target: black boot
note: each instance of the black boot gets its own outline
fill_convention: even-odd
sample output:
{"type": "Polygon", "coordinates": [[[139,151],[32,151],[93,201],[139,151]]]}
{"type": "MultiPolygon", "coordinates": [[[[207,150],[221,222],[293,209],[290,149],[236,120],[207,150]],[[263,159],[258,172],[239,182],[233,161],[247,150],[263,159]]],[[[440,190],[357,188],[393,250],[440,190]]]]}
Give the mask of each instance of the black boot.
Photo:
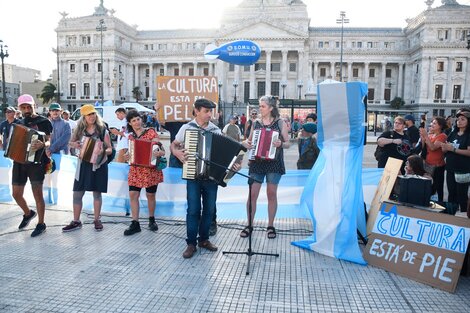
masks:
{"type": "Polygon", "coordinates": [[[155,221],[155,217],[154,216],[150,216],[149,219],[149,229],[154,232],[158,230],[158,226],[155,221]]]}
{"type": "Polygon", "coordinates": [[[139,232],[141,232],[141,230],[140,225],[138,221],[132,220],[131,224],[128,229],[125,230],[124,233],[125,236],[129,236],[139,232]]]}

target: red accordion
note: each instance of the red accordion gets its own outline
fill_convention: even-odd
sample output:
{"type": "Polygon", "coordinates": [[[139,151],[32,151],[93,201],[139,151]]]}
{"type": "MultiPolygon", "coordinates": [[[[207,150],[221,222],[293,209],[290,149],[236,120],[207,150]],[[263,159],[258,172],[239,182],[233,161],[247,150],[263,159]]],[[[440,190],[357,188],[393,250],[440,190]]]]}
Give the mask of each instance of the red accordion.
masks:
{"type": "Polygon", "coordinates": [[[274,130],[270,128],[261,128],[253,131],[252,144],[254,147],[248,153],[248,159],[251,160],[259,159],[262,160],[271,160],[275,159],[276,153],[276,148],[273,143],[279,139],[279,132],[274,130]]]}
{"type": "Polygon", "coordinates": [[[154,151],[160,150],[160,143],[158,142],[148,140],[140,139],[129,138],[129,163],[130,165],[146,167],[152,168],[156,166],[157,159],[154,155],[154,151]]]}

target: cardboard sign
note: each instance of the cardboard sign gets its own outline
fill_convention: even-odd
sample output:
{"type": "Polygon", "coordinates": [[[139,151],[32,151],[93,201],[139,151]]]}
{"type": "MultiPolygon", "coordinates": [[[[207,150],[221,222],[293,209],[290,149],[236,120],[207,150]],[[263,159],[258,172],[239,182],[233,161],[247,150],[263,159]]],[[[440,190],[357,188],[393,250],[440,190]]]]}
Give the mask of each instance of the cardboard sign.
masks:
{"type": "Polygon", "coordinates": [[[462,218],[420,209],[407,207],[392,202],[383,202],[365,250],[364,257],[370,264],[415,280],[450,292],[454,292],[459,278],[470,236],[470,219],[462,218]]]}
{"type": "MultiPolygon", "coordinates": [[[[159,119],[166,122],[175,121],[185,122],[193,119],[193,105],[196,100],[200,98],[205,98],[212,101],[217,105],[218,99],[218,81],[216,77],[212,76],[157,76],[157,102],[159,106],[158,115],[159,119]]],[[[216,107],[214,114],[218,111],[216,107]]]]}
{"type": "Polygon", "coordinates": [[[403,162],[402,160],[397,159],[389,157],[386,164],[382,177],[376,191],[370,207],[369,214],[367,222],[367,237],[371,234],[381,203],[389,198],[394,186],[396,180],[403,162]]]}

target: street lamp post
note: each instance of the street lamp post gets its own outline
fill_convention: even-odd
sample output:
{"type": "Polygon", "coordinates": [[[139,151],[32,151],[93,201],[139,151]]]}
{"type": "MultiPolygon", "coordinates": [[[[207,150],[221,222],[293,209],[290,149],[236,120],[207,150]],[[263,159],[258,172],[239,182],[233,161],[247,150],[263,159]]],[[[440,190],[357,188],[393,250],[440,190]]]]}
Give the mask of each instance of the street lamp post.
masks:
{"type": "Polygon", "coordinates": [[[237,80],[234,80],[232,86],[233,84],[234,90],[234,98],[233,102],[231,115],[233,115],[233,109],[235,105],[236,107],[237,101],[237,89],[238,85],[239,85],[237,80]]]}
{"type": "Polygon", "coordinates": [[[301,98],[301,92],[303,85],[303,84],[302,80],[298,80],[297,83],[298,90],[299,90],[298,97],[299,101],[301,98]]]}
{"type": "Polygon", "coordinates": [[[285,99],[285,89],[287,86],[287,82],[283,80],[282,82],[281,80],[282,94],[282,99],[285,99]]]}
{"type": "Polygon", "coordinates": [[[101,96],[101,105],[103,105],[104,99],[104,76],[103,51],[103,31],[105,31],[108,29],[107,28],[104,23],[104,19],[100,19],[99,24],[96,28],[96,30],[100,32],[100,46],[101,66],[101,86],[100,90],[101,96]]]}
{"type": "Polygon", "coordinates": [[[2,109],[0,113],[0,117],[2,117],[5,112],[7,105],[6,89],[5,82],[4,57],[5,58],[9,56],[8,51],[8,47],[6,44],[4,47],[2,39],[1,41],[0,39],[0,54],[2,70],[2,109]],[[5,47],[5,53],[4,51],[3,47],[4,49],[5,47]]]}
{"type": "Polygon", "coordinates": [[[218,83],[218,105],[219,115],[222,110],[222,114],[226,113],[224,112],[225,110],[223,109],[221,110],[221,106],[222,102],[221,97],[221,91],[223,84],[221,80],[219,80],[218,83]]]}
{"type": "Polygon", "coordinates": [[[346,15],[345,11],[340,11],[340,18],[336,20],[336,21],[337,24],[341,24],[341,33],[340,52],[340,82],[342,82],[343,76],[342,78],[343,60],[343,42],[344,28],[344,24],[345,24],[349,23],[349,19],[345,19],[346,15]]]}

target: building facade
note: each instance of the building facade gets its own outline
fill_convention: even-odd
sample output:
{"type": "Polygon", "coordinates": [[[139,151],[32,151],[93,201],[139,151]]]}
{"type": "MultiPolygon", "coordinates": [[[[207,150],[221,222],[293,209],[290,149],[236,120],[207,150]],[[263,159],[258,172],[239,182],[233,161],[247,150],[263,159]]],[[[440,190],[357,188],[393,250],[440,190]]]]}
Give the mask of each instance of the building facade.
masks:
{"type": "Polygon", "coordinates": [[[132,90],[138,86],[147,104],[151,105],[155,100],[155,78],[159,75],[216,75],[219,80],[221,100],[232,104],[235,96],[240,105],[267,93],[293,99],[316,98],[316,85],[327,79],[333,79],[345,81],[366,81],[369,87],[368,108],[378,110],[390,108],[390,101],[396,97],[403,98],[406,108],[429,112],[434,115],[448,115],[454,113],[457,108],[470,105],[470,51],[466,48],[470,33],[470,6],[461,5],[452,0],[442,0],[440,7],[432,8],[433,0],[428,0],[423,12],[408,21],[406,28],[358,28],[344,27],[341,63],[341,27],[311,27],[306,5],[301,0],[244,0],[236,7],[225,11],[219,29],[155,30],[139,30],[119,19],[101,3],[90,16],[70,18],[64,13],[56,29],[58,41],[59,86],[63,101],[70,109],[101,99],[101,89],[105,100],[113,100],[117,103],[135,100],[132,90]],[[218,45],[238,39],[252,40],[259,44],[263,52],[257,63],[251,66],[230,65],[219,60],[209,61],[204,58],[204,48],[210,43],[218,45]]]}

